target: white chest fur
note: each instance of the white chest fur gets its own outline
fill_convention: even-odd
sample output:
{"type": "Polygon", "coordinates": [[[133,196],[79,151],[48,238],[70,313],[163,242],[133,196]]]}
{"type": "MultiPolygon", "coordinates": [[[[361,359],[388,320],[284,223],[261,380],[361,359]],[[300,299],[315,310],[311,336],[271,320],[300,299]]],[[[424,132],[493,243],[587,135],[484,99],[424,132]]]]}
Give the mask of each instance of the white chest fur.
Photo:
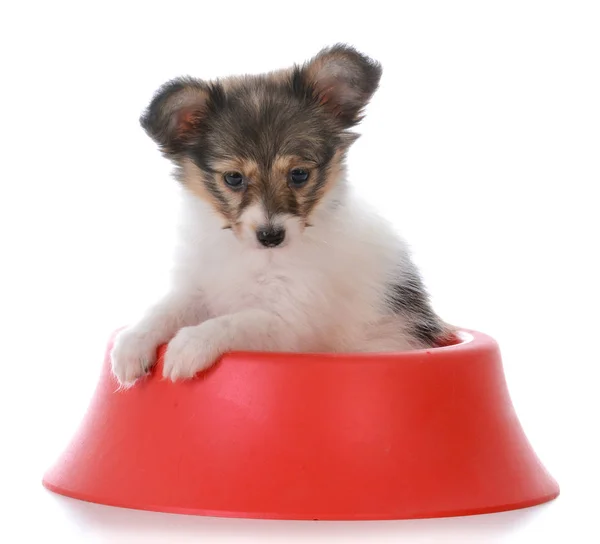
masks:
{"type": "Polygon", "coordinates": [[[300,327],[314,340],[312,348],[332,349],[333,344],[340,343],[346,346],[351,339],[363,337],[366,326],[380,320],[383,293],[387,278],[392,274],[397,274],[406,252],[402,241],[376,217],[349,203],[337,211],[333,217],[324,212],[315,218],[314,223],[295,244],[273,249],[255,249],[241,245],[230,230],[223,230],[207,208],[193,197],[187,197],[184,206],[181,246],[177,259],[176,289],[202,290],[209,313],[214,317],[253,308],[265,309],[279,315],[293,327],[300,327]]]}

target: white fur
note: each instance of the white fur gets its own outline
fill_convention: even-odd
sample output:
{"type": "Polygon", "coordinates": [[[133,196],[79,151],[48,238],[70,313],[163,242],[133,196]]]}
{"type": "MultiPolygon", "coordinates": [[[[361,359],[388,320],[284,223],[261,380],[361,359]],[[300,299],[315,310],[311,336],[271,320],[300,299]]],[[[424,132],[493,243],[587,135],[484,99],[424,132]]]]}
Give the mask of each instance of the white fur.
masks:
{"type": "Polygon", "coordinates": [[[141,321],[118,335],[112,354],[113,371],[121,384],[130,385],[155,363],[157,345],[170,341],[165,357],[164,376],[174,380],[190,377],[213,364],[223,353],[234,350],[328,352],[374,351],[399,351],[422,346],[406,332],[407,324],[403,318],[384,311],[385,285],[413,270],[405,244],[388,225],[356,198],[341,179],[324,198],[310,218],[311,225],[305,229],[294,217],[281,217],[278,221],[286,226],[286,240],[283,246],[269,249],[259,248],[249,223],[260,221],[260,210],[251,209],[237,236],[230,230],[222,230],[223,223],[208,204],[184,190],[182,228],[171,293],[147,313],[141,321]]]}

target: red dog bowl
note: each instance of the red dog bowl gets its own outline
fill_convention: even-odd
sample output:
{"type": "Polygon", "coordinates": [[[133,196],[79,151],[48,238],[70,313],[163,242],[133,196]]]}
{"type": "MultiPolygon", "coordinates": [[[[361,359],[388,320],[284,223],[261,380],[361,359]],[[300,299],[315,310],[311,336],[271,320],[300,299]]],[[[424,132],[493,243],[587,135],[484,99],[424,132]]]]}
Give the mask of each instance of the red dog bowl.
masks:
{"type": "Polygon", "coordinates": [[[123,507],[178,513],[259,518],[344,520],[422,518],[486,513],[521,508],[549,501],[559,495],[558,485],[540,463],[522,430],[507,391],[499,349],[494,340],[481,333],[463,331],[456,345],[397,354],[326,354],[232,353],[224,356],[218,365],[191,381],[175,383],[161,379],[163,346],[155,373],[128,390],[119,390],[110,370],[108,351],[97,390],[78,432],[56,465],[46,474],[43,483],[49,490],[82,500],[123,507]]]}

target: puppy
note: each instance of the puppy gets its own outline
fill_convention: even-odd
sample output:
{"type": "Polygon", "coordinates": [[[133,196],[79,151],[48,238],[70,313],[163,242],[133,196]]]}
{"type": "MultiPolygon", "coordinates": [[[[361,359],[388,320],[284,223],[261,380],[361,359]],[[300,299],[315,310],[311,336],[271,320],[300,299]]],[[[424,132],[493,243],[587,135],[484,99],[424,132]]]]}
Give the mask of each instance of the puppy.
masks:
{"type": "Polygon", "coordinates": [[[169,342],[164,361],[164,376],[172,380],[185,379],[214,364],[223,353],[236,350],[298,352],[381,352],[428,348],[444,342],[451,331],[433,311],[419,275],[400,236],[353,194],[345,179],[344,158],[357,135],[349,130],[360,122],[362,112],[378,86],[382,70],[379,64],[348,46],[338,45],[324,50],[302,66],[261,75],[234,77],[210,82],[186,77],[170,81],[160,88],[140,120],[142,126],[176,168],[176,176],[184,189],[180,246],[176,258],[171,291],[136,324],[118,334],[112,352],[112,370],[122,385],[131,385],[154,365],[158,345],[169,342]]]}

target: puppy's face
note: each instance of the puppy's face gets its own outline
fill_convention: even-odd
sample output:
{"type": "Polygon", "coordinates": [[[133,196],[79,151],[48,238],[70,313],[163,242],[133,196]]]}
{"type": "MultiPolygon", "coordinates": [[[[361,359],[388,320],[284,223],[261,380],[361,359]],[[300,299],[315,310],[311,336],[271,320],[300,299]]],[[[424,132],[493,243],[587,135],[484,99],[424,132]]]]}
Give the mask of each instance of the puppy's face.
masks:
{"type": "Polygon", "coordinates": [[[187,78],[170,81],[159,90],[141,120],[142,125],[166,155],[179,166],[181,180],[189,190],[208,202],[222,220],[222,225],[244,242],[258,248],[282,247],[294,241],[310,225],[313,211],[339,179],[346,150],[356,136],[347,130],[358,123],[363,109],[377,87],[382,72],[379,65],[349,47],[337,46],[323,51],[304,66],[264,75],[239,77],[210,82],[187,78]]]}

